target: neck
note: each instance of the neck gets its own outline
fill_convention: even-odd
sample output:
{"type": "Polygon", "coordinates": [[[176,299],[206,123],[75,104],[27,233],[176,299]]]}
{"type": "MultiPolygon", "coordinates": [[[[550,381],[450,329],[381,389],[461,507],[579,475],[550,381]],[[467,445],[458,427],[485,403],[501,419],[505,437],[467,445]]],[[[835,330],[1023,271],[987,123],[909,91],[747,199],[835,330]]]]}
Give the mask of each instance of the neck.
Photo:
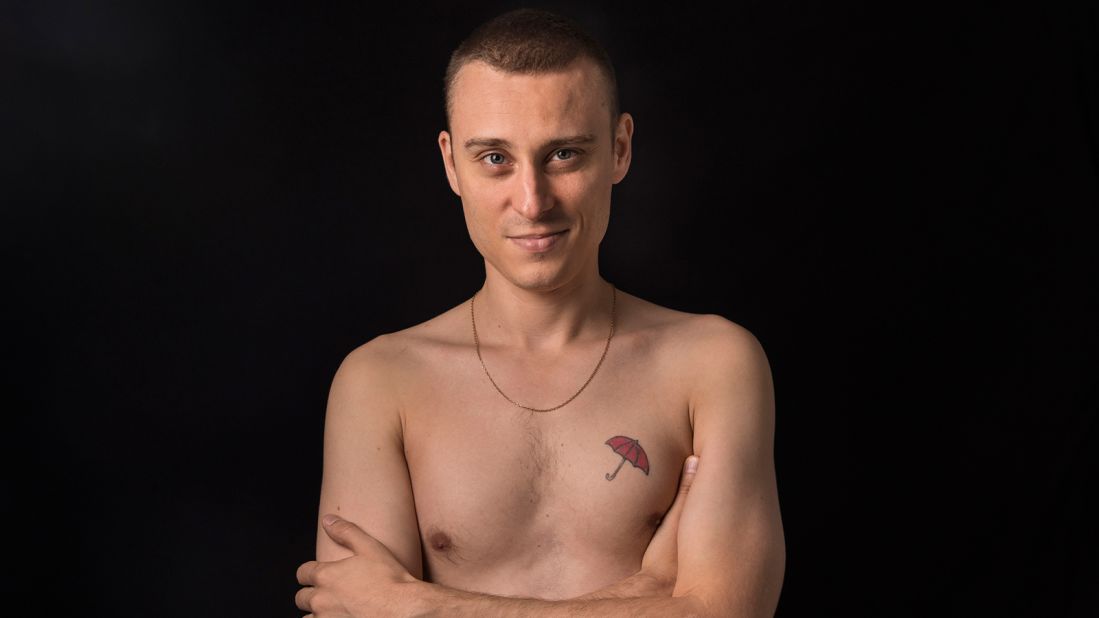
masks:
{"type": "Polygon", "coordinates": [[[612,286],[596,272],[588,277],[578,277],[552,289],[534,289],[518,287],[486,263],[486,278],[484,286],[475,294],[474,313],[479,340],[528,352],[557,353],[572,343],[594,339],[605,340],[610,330],[612,286]]]}

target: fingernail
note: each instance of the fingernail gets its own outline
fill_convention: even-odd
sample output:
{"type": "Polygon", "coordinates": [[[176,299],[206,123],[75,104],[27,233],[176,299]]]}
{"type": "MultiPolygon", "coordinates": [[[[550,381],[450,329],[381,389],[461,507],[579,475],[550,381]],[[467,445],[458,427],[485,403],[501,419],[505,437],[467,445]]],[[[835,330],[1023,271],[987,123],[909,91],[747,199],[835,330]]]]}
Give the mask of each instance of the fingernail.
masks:
{"type": "Polygon", "coordinates": [[[328,514],[323,517],[322,520],[325,525],[330,526],[341,519],[337,516],[332,514],[328,514]]]}
{"type": "Polygon", "coordinates": [[[699,457],[695,456],[690,456],[687,461],[687,473],[693,473],[697,470],[699,457]]]}

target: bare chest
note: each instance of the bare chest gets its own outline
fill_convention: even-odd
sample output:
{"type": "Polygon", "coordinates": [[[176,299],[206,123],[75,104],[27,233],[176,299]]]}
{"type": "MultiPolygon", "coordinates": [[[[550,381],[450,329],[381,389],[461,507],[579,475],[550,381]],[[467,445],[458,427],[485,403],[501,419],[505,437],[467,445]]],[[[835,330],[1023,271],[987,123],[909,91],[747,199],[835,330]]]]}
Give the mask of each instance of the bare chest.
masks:
{"type": "Polygon", "coordinates": [[[581,395],[561,409],[543,413],[528,412],[506,401],[493,387],[479,366],[464,366],[442,374],[427,366],[419,377],[421,386],[405,408],[405,446],[424,551],[425,579],[465,589],[500,594],[527,594],[538,590],[543,598],[565,598],[604,586],[635,572],[657,524],[674,499],[683,460],[691,453],[692,438],[685,394],[671,379],[662,378],[655,367],[644,369],[644,362],[608,362],[581,395]]]}

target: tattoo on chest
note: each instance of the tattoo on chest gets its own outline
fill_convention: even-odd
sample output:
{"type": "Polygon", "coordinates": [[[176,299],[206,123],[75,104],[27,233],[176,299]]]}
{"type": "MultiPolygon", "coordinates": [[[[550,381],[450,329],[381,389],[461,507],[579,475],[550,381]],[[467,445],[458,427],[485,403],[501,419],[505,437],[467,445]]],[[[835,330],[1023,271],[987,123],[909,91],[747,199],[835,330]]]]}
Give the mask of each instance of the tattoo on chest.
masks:
{"type": "Polygon", "coordinates": [[[609,439],[604,443],[612,448],[612,450],[623,458],[614,472],[605,474],[606,480],[610,481],[614,479],[625,462],[628,461],[635,467],[641,470],[647,475],[649,475],[649,461],[646,453],[637,440],[626,436],[619,435],[609,439]]]}

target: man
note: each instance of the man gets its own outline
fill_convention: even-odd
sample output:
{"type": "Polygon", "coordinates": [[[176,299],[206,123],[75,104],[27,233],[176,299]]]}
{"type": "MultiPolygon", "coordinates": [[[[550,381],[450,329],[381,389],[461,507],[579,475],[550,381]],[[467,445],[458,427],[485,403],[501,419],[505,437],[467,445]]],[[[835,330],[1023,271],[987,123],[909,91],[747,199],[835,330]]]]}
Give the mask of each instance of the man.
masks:
{"type": "Polygon", "coordinates": [[[334,377],[327,407],[317,558],[299,567],[298,607],[319,617],[412,615],[499,616],[765,616],[774,614],[784,574],[785,550],[773,462],[774,404],[769,364],[753,334],[722,317],[672,311],[617,289],[598,274],[598,248],[608,226],[612,186],[624,179],[631,159],[632,117],[619,111],[613,70],[602,49],[569,21],[541,11],[517,10],[484,24],[454,52],[446,79],[447,128],[437,137],[448,181],[461,200],[470,237],[485,260],[485,282],[472,298],[424,323],[373,339],[348,354],[334,377]],[[694,453],[695,470],[683,465],[694,453]]]}

